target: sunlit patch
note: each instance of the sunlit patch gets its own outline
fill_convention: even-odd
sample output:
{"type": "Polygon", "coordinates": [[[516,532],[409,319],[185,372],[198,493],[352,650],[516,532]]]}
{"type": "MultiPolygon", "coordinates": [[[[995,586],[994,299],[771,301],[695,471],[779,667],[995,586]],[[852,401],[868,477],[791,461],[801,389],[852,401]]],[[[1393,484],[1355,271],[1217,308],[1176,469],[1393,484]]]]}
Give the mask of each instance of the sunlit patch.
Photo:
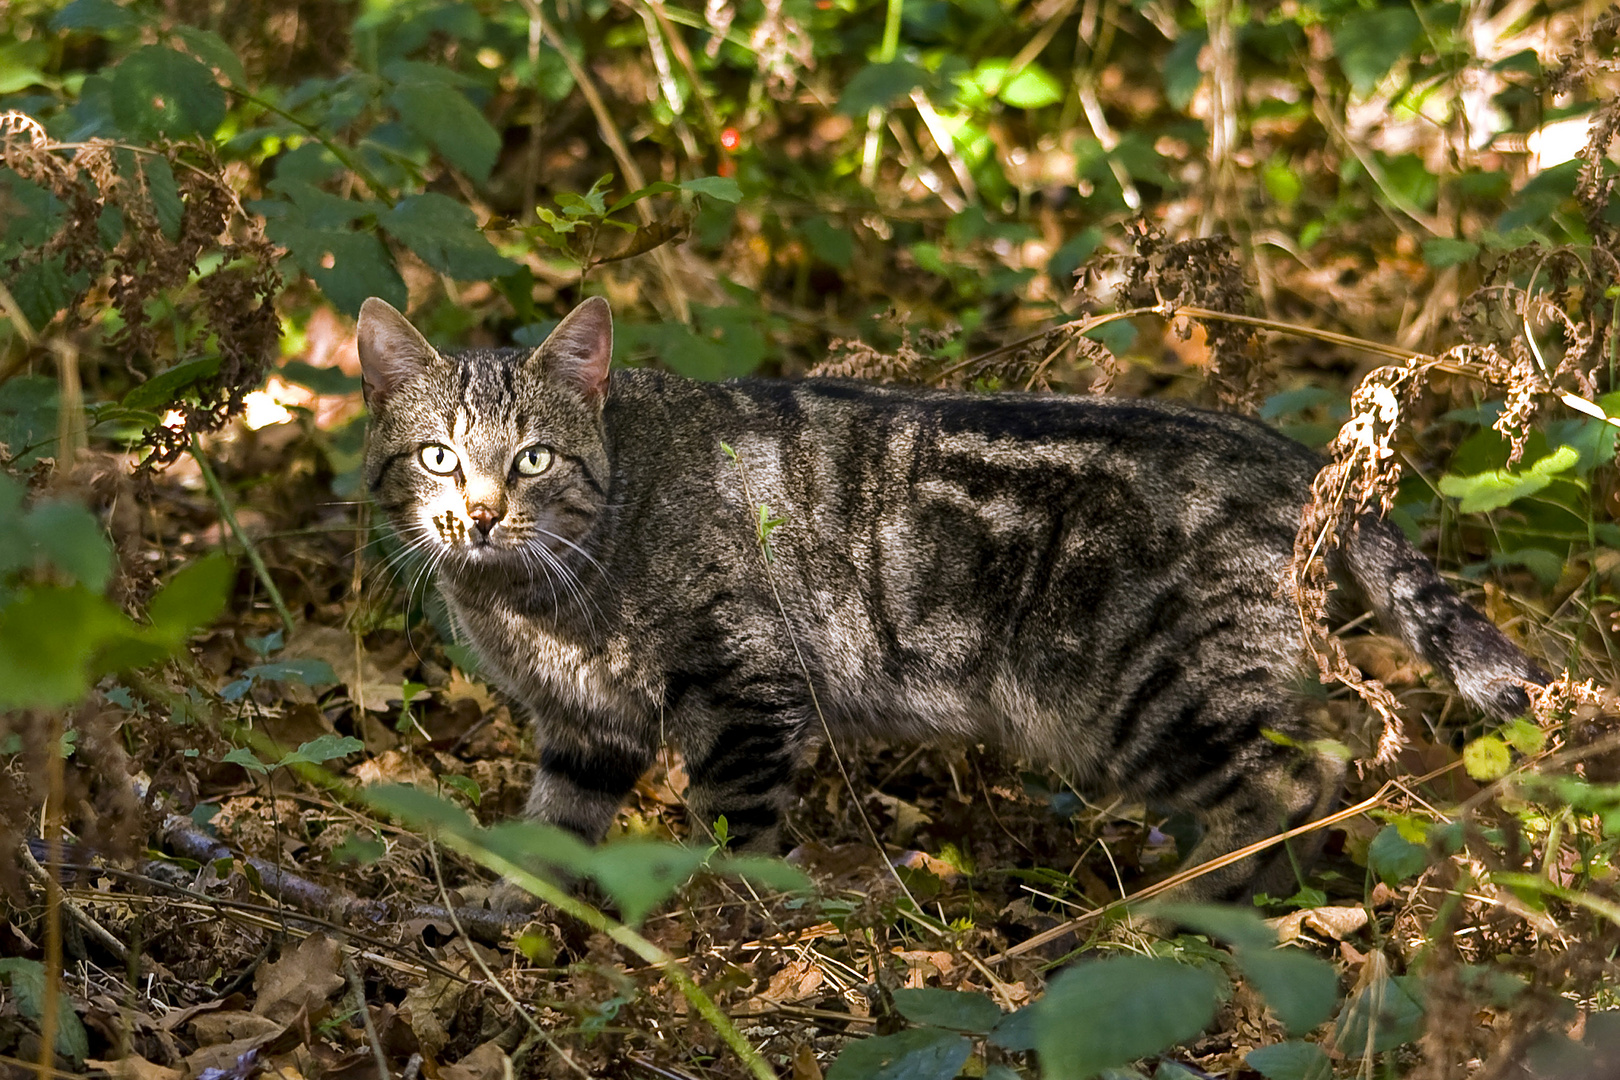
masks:
{"type": "Polygon", "coordinates": [[[251,392],[243,399],[244,405],[243,422],[250,431],[291,421],[294,415],[265,390],[251,392]]]}
{"type": "Polygon", "coordinates": [[[1574,159],[1587,142],[1590,133],[1591,121],[1589,117],[1572,117],[1548,124],[1528,135],[1526,142],[1527,148],[1532,157],[1532,167],[1537,170],[1545,170],[1574,159]]]}

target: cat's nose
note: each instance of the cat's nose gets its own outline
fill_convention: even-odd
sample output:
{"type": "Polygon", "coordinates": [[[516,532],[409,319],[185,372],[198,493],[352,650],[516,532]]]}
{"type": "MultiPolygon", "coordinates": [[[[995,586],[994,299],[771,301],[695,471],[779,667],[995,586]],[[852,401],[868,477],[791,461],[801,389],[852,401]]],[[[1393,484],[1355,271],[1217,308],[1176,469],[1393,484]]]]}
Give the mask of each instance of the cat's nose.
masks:
{"type": "Polygon", "coordinates": [[[486,538],[503,515],[500,511],[481,503],[471,507],[468,512],[478,530],[486,538]]]}

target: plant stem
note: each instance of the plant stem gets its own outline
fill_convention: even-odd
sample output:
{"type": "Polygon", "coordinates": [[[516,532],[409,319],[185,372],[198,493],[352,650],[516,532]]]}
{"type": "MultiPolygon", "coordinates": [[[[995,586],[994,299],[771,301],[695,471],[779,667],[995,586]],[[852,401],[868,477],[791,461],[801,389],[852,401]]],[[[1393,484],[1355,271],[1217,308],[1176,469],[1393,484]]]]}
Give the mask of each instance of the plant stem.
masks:
{"type": "Polygon", "coordinates": [[[361,179],[374,196],[391,208],[396,203],[387,187],[346,149],[325,135],[316,127],[273,103],[231,84],[227,89],[241,99],[298,126],[330,152],[347,169],[361,179]]]}
{"type": "Polygon", "coordinates": [[[294,620],[257,549],[240,525],[228,500],[200,445],[200,440],[194,436],[191,445],[190,452],[197,463],[206,485],[231,532],[244,549],[250,562],[278,613],[289,636],[294,630],[294,620]]]}

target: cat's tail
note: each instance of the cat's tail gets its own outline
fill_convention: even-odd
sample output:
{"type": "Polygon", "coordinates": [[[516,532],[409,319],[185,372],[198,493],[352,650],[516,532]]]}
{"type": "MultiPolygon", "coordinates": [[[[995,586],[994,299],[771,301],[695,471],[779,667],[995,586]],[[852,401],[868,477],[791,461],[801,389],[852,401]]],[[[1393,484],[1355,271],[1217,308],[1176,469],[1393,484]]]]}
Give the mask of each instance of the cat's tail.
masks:
{"type": "Polygon", "coordinates": [[[1551,678],[1493,624],[1446,585],[1430,561],[1412,546],[1398,527],[1374,514],[1364,514],[1354,522],[1335,559],[1353,580],[1384,628],[1397,634],[1413,653],[1441,672],[1471,704],[1493,717],[1506,720],[1526,713],[1530,703],[1523,684],[1546,685],[1551,678]]]}

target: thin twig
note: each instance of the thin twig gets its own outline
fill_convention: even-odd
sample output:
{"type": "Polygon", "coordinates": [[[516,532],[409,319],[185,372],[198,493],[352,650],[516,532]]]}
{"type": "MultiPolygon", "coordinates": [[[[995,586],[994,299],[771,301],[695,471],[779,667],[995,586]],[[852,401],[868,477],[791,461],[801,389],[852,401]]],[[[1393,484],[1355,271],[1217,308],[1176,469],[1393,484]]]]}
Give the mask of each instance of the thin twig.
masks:
{"type": "Polygon", "coordinates": [[[367,1039],[373,1054],[379,1080],[391,1080],[393,1074],[390,1068],[373,1020],[371,1016],[362,981],[357,968],[346,948],[342,952],[344,968],[367,1039]]]}
{"type": "MultiPolygon", "coordinates": [[[[127,963],[130,956],[127,946],[87,913],[83,908],[64,895],[61,901],[62,908],[75,923],[121,962],[127,963]]],[[[20,847],[21,860],[29,875],[48,888],[52,876],[34,857],[25,844],[20,847]]],[[[55,865],[60,869],[65,865],[59,859],[55,865]]]]}
{"type": "Polygon", "coordinates": [[[294,620],[255,545],[240,525],[221,485],[210,464],[197,437],[193,436],[190,451],[199,468],[208,489],[230,530],[244,549],[251,564],[280,617],[288,634],[294,633],[294,620]]]}

